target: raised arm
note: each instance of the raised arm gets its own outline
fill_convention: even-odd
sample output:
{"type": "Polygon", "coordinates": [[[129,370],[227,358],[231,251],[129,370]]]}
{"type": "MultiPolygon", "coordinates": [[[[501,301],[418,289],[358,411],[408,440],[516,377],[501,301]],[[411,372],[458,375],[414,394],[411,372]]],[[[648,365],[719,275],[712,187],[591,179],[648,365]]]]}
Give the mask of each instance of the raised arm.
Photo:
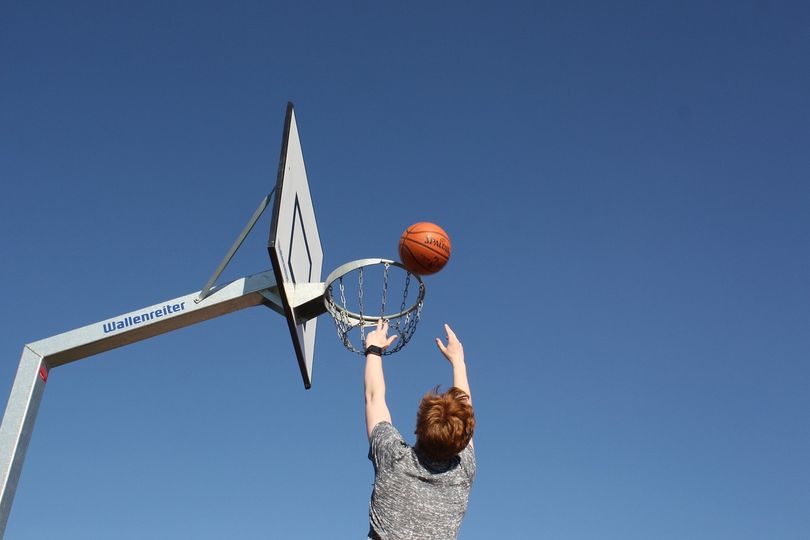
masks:
{"type": "Polygon", "coordinates": [[[466,363],[465,363],[463,346],[449,325],[445,324],[447,344],[442,343],[441,338],[436,338],[436,342],[439,349],[450,363],[453,370],[453,385],[463,391],[469,396],[470,404],[472,404],[472,398],[467,375],[466,363]]]}
{"type": "MultiPolygon", "coordinates": [[[[364,376],[365,402],[367,432],[369,439],[374,427],[380,422],[386,421],[391,423],[391,416],[385,398],[385,383],[381,355],[370,352],[366,354],[366,360],[364,376]]],[[[388,323],[379,320],[375,329],[366,336],[366,350],[375,346],[385,350],[398,336],[387,337],[388,323]]]]}

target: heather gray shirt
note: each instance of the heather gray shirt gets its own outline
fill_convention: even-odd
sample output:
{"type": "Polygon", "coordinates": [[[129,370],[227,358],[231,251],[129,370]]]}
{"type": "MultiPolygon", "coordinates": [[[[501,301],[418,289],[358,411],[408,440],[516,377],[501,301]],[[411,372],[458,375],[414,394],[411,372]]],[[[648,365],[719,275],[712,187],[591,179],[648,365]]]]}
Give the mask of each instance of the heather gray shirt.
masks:
{"type": "Polygon", "coordinates": [[[467,508],[470,491],[476,471],[475,457],[472,443],[452,460],[435,462],[418,455],[414,449],[406,443],[396,428],[388,422],[380,422],[373,428],[370,441],[369,459],[373,462],[375,473],[374,489],[369,507],[370,527],[369,537],[373,539],[394,540],[451,540],[457,537],[459,527],[467,508]]]}

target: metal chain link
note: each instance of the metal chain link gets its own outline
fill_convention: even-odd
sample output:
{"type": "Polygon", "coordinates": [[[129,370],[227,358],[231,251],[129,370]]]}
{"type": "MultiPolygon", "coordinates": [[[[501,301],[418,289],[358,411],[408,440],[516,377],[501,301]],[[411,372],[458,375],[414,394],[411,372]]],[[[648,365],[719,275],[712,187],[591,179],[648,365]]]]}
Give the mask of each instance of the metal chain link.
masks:
{"type": "Polygon", "coordinates": [[[343,278],[342,275],[339,279],[339,285],[341,302],[344,307],[346,306],[345,289],[345,287],[343,282],[343,278]]]}
{"type": "Polygon", "coordinates": [[[365,327],[362,323],[364,313],[363,302],[363,269],[362,267],[358,269],[358,293],[359,313],[361,321],[359,325],[359,329],[361,338],[361,347],[365,348],[365,327]]]}
{"type": "MultiPolygon", "coordinates": [[[[356,269],[358,273],[358,300],[359,314],[350,315],[351,311],[347,304],[344,278],[348,273],[337,278],[341,305],[337,305],[334,295],[333,283],[328,284],[325,304],[327,309],[334,319],[339,339],[347,349],[360,355],[364,354],[365,344],[365,327],[373,324],[365,321],[366,317],[364,310],[364,271],[362,266],[356,269]],[[352,342],[351,333],[356,327],[359,331],[361,342],[359,348],[352,342]]],[[[402,300],[399,313],[392,316],[386,316],[385,309],[387,305],[387,294],[390,283],[389,270],[392,265],[388,262],[383,262],[383,271],[381,307],[380,317],[389,322],[389,330],[397,334],[398,338],[393,346],[383,351],[383,355],[389,355],[402,349],[411,340],[421,316],[425,291],[424,283],[420,280],[416,303],[408,308],[408,298],[410,293],[412,274],[406,271],[405,281],[402,300]]]]}
{"type": "Polygon", "coordinates": [[[380,313],[383,318],[385,315],[385,309],[387,301],[388,275],[390,264],[386,262],[384,264],[383,279],[383,283],[382,300],[380,313]]]}

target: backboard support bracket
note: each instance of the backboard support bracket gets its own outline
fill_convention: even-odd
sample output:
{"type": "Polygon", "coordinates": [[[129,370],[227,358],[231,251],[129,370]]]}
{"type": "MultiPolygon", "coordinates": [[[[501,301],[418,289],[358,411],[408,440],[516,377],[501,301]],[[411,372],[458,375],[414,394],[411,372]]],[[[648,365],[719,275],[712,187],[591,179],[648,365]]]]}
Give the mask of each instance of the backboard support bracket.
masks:
{"type": "Polygon", "coordinates": [[[211,292],[214,287],[217,280],[230,262],[268,206],[269,202],[276,190],[274,187],[271,192],[263,198],[258,207],[221,262],[211,277],[201,290],[198,296],[194,301],[198,303],[205,299],[211,292]]]}

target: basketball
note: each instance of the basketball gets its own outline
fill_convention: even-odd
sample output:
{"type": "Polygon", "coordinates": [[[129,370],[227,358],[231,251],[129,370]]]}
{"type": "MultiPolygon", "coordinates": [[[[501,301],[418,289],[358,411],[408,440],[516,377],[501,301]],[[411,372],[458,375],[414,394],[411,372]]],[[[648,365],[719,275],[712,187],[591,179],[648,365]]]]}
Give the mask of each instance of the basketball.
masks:
{"type": "Polygon", "coordinates": [[[449,260],[451,253],[451,242],[446,232],[438,225],[428,222],[419,222],[407,228],[402,235],[399,242],[399,255],[401,261],[408,271],[414,274],[423,275],[434,274],[443,268],[449,260]]]}

